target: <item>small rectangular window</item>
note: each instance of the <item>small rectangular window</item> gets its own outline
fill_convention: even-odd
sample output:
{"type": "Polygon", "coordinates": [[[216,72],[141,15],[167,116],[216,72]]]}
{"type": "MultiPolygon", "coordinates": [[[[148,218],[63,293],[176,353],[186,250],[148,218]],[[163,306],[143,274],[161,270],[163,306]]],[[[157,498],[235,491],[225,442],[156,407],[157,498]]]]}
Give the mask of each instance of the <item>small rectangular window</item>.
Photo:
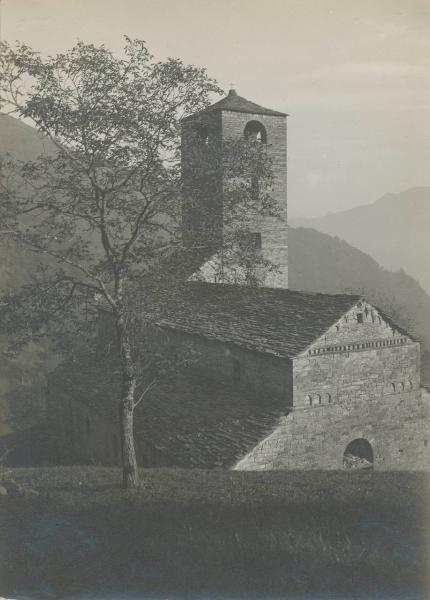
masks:
{"type": "Polygon", "coordinates": [[[261,249],[262,245],[262,240],[261,233],[259,232],[254,232],[256,233],[252,233],[252,239],[253,247],[256,249],[261,249]]]}
{"type": "Polygon", "coordinates": [[[236,383],[240,381],[241,375],[241,366],[239,360],[235,359],[233,359],[233,381],[236,383]]]}
{"type": "Polygon", "coordinates": [[[363,323],[363,314],[361,313],[357,313],[357,322],[359,323],[363,323]]]}

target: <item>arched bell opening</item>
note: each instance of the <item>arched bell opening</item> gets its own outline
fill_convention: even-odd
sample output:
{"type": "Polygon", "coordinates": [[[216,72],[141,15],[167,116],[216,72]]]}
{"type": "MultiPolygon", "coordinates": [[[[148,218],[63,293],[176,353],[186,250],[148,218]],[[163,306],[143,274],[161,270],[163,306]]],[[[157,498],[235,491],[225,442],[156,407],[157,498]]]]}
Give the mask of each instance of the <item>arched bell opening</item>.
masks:
{"type": "Polygon", "coordinates": [[[249,121],[246,125],[244,131],[244,135],[247,140],[252,141],[259,142],[263,144],[267,144],[267,133],[265,128],[263,124],[258,121],[249,121]]]}

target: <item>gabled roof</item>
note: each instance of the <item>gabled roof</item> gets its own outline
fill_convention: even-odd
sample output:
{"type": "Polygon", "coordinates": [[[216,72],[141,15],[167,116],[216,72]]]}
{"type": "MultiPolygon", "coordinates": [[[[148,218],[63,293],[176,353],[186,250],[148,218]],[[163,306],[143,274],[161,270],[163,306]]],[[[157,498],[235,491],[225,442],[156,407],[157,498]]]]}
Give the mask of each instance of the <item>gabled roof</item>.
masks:
{"type": "Polygon", "coordinates": [[[190,282],[185,285],[181,294],[168,303],[160,315],[158,322],[161,326],[205,337],[292,359],[323,334],[347,311],[359,300],[362,296],[340,294],[336,295],[296,291],[284,289],[261,288],[200,282],[190,282]]]}
{"type": "MultiPolygon", "coordinates": [[[[197,114],[204,114],[209,112],[222,111],[227,111],[247,113],[274,116],[289,116],[285,113],[263,107],[238,95],[235,90],[231,89],[227,96],[212,105],[201,111],[197,114]]],[[[183,120],[192,119],[196,115],[191,115],[183,120]]]]}

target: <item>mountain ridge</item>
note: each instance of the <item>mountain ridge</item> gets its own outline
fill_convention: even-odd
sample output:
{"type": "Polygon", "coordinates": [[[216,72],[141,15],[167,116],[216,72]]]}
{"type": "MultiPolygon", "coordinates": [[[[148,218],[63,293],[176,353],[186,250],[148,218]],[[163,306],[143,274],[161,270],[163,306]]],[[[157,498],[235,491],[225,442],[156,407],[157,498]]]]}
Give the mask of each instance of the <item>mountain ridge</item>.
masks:
{"type": "Polygon", "coordinates": [[[397,270],[402,268],[416,278],[426,291],[430,293],[430,272],[428,256],[430,255],[430,187],[418,186],[397,193],[387,193],[372,203],[320,217],[290,219],[290,226],[311,228],[324,233],[338,237],[371,256],[384,267],[391,270],[397,270]]]}
{"type": "Polygon", "coordinates": [[[8,153],[20,160],[34,160],[39,154],[52,154],[56,152],[54,143],[35,128],[11,116],[4,113],[0,113],[0,155],[8,153]]]}

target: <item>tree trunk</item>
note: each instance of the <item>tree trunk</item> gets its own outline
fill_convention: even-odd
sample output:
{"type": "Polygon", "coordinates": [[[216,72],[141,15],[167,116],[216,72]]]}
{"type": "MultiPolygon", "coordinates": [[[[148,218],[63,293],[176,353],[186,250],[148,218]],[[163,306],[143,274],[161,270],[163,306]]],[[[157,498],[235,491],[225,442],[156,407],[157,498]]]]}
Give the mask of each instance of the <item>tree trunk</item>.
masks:
{"type": "Polygon", "coordinates": [[[127,398],[123,398],[120,403],[121,444],[122,450],[123,484],[123,488],[134,488],[138,486],[139,482],[139,477],[135,449],[133,425],[134,421],[134,413],[133,404],[131,404],[127,398]]]}
{"type": "Polygon", "coordinates": [[[136,457],[134,437],[134,409],[136,382],[136,372],[134,363],[132,358],[130,342],[125,325],[124,318],[122,315],[117,317],[117,331],[119,344],[121,365],[122,369],[122,384],[120,406],[120,425],[122,456],[123,478],[123,488],[134,488],[138,486],[139,482],[139,477],[136,457]]]}

